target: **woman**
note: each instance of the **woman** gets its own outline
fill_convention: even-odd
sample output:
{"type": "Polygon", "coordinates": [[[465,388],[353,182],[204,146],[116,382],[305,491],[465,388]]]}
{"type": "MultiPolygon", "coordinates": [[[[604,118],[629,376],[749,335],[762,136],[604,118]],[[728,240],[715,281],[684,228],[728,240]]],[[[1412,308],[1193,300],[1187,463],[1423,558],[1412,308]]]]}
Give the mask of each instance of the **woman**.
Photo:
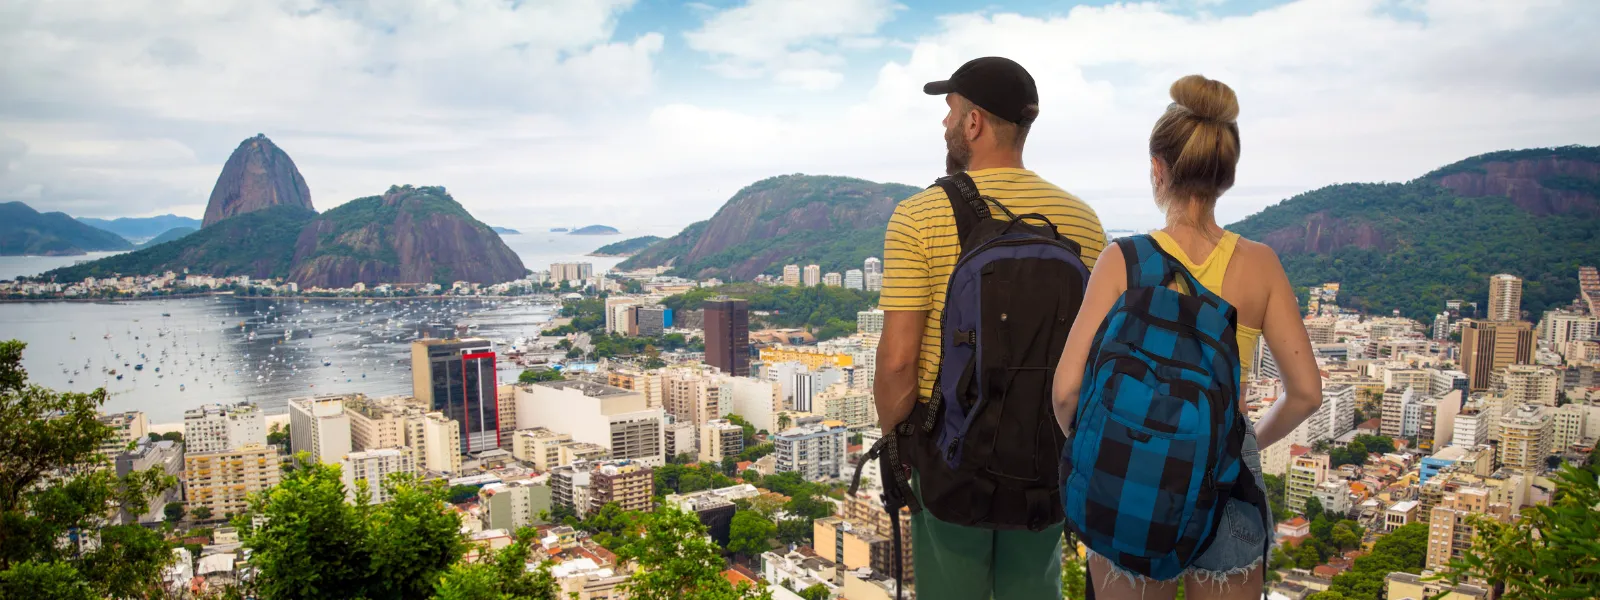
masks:
{"type": "MultiPolygon", "coordinates": [[[[1274,252],[1264,245],[1243,239],[1219,226],[1213,213],[1219,197],[1233,185],[1240,148],[1236,119],[1239,109],[1234,92],[1225,84],[1192,74],[1177,81],[1169,91],[1174,101],[1156,123],[1149,142],[1154,200],[1166,217],[1166,226],[1151,237],[1186,267],[1204,287],[1216,293],[1237,309],[1237,333],[1242,373],[1249,371],[1259,339],[1264,337],[1279,367],[1286,391],[1244,440],[1243,457],[1258,481],[1260,476],[1259,450],[1282,439],[1321,406],[1321,383],[1295,294],[1274,252]]],[[[1090,569],[1098,599],[1172,598],[1181,578],[1189,599],[1259,598],[1262,590],[1262,539],[1271,534],[1267,516],[1246,503],[1250,510],[1227,510],[1218,538],[1179,578],[1158,582],[1118,568],[1105,558],[1091,552],[1090,569]]],[[[1126,265],[1121,252],[1105,252],[1093,271],[1083,303],[1056,370],[1053,395],[1055,415],[1063,431],[1071,435],[1088,355],[1102,320],[1127,287],[1126,265]]]]}

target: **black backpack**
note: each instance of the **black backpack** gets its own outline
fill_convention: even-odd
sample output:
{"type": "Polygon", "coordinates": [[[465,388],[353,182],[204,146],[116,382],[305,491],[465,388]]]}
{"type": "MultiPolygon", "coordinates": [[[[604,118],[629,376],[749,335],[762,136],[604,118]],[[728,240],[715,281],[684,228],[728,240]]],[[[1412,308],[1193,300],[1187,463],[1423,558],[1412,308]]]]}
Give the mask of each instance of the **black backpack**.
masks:
{"type": "Polygon", "coordinates": [[[1064,520],[1058,477],[1058,459],[1065,439],[1054,420],[1051,393],[1055,368],[1082,301],[1088,277],[1078,244],[1060,235],[1049,219],[1034,213],[1018,216],[994,199],[980,196],[973,180],[964,173],[937,180],[951,202],[961,243],[961,254],[949,280],[941,322],[943,353],[934,389],[928,402],[916,404],[908,418],[863,455],[860,465],[876,458],[882,465],[886,508],[895,516],[903,505],[915,512],[924,509],[943,522],[975,527],[1037,531],[1064,520]],[[921,502],[910,492],[908,467],[915,467],[919,476],[921,502]],[[989,207],[998,208],[1006,218],[994,218],[989,207]]]}

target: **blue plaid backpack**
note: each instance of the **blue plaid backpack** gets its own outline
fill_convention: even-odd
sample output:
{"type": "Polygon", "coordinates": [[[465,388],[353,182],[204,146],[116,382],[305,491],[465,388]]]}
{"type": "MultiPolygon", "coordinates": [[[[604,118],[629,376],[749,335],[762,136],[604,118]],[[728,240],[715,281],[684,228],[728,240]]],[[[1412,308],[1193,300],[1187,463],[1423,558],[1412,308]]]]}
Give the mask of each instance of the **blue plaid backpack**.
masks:
{"type": "Polygon", "coordinates": [[[1227,501],[1234,496],[1264,507],[1264,494],[1243,460],[1241,450],[1248,423],[1238,409],[1240,373],[1236,309],[1197,281],[1181,263],[1161,249],[1148,235],[1116,240],[1127,265],[1127,290],[1113,305],[1097,334],[1086,365],[1073,436],[1063,450],[1061,465],[1062,496],[1068,525],[1088,547],[1123,569],[1162,581],[1178,577],[1217,537],[1227,501]],[[1169,288],[1176,282],[1190,293],[1169,288]]]}

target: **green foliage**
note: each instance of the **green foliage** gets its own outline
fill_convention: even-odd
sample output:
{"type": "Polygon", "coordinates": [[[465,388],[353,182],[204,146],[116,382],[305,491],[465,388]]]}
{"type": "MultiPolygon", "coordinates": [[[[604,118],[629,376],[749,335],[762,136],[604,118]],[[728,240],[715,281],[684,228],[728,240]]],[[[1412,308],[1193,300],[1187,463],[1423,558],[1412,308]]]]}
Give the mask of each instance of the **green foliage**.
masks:
{"type": "Polygon", "coordinates": [[[23,202],[0,202],[0,255],[57,255],[80,254],[85,251],[124,250],[132,248],[132,244],[117,234],[80,222],[61,212],[39,213],[23,202]]]}
{"type": "Polygon", "coordinates": [[[1567,465],[1555,474],[1557,492],[1552,505],[1525,508],[1519,521],[1507,524],[1485,517],[1472,518],[1476,534],[1471,547],[1460,559],[1452,560],[1446,574],[1451,583],[1460,583],[1469,576],[1506,585],[1506,598],[1600,598],[1600,509],[1600,464],[1592,463],[1583,469],[1567,465]]]}
{"type": "MultiPolygon", "coordinates": [[[[771,312],[769,316],[751,317],[769,326],[783,328],[806,327],[813,331],[819,341],[851,334],[855,331],[857,314],[876,305],[878,294],[839,287],[818,286],[812,287],[768,286],[749,283],[737,283],[711,288],[699,288],[664,299],[662,304],[678,313],[699,308],[705,300],[722,295],[748,300],[750,311],[771,312]]],[[[882,231],[878,233],[880,247],[882,231]]]]}
{"type": "Polygon", "coordinates": [[[29,590],[27,597],[37,597],[42,590],[68,597],[143,597],[161,593],[160,571],[171,559],[170,546],[156,531],[135,525],[105,526],[104,518],[118,506],[145,506],[150,496],[177,484],[158,467],[118,477],[98,447],[115,436],[113,429],[99,422],[97,411],[107,397],[103,388],[89,393],[58,392],[29,383],[21,363],[24,344],[15,340],[0,343],[0,591],[29,590]],[[97,532],[98,542],[91,549],[61,542],[75,532],[97,532]]]}
{"type": "Polygon", "coordinates": [[[832,595],[827,587],[820,583],[816,583],[811,586],[799,591],[798,594],[803,600],[830,600],[832,595]]]}
{"type": "Polygon", "coordinates": [[[743,432],[743,447],[748,448],[752,447],[755,443],[756,428],[743,417],[735,413],[730,413],[726,418],[730,423],[740,426],[743,432]]]}
{"type": "Polygon", "coordinates": [[[1362,443],[1369,453],[1387,454],[1395,451],[1394,439],[1383,436],[1362,434],[1364,435],[1356,435],[1352,441],[1362,443]]]}
{"type": "Polygon", "coordinates": [[[1307,499],[1304,505],[1303,514],[1308,521],[1314,521],[1323,515],[1323,509],[1320,500],[1313,496],[1307,499]]]}
{"type": "Polygon", "coordinates": [[[1586,162],[1600,162],[1600,147],[1573,146],[1497,151],[1468,158],[1437,169],[1425,175],[1424,179],[1436,179],[1452,174],[1463,172],[1484,173],[1483,166],[1490,163],[1553,158],[1586,162]]]}
{"type": "Polygon", "coordinates": [[[1293,518],[1293,513],[1286,508],[1284,504],[1286,496],[1286,486],[1282,476],[1270,474],[1263,475],[1266,491],[1271,507],[1274,523],[1286,521],[1293,518]]]}
{"type": "Polygon", "coordinates": [[[1449,299],[1475,300],[1486,306],[1488,279],[1496,273],[1511,273],[1524,279],[1522,306],[1536,316],[1551,307],[1568,304],[1577,294],[1576,268],[1600,262],[1600,219],[1571,215],[1533,215],[1502,197],[1463,198],[1427,180],[1401,184],[1340,184],[1302,194],[1234,224],[1228,228],[1252,239],[1263,239],[1269,232],[1304,227],[1308,214],[1321,213],[1344,222],[1346,227],[1368,224],[1390,243],[1391,250],[1344,248],[1321,254],[1292,253],[1280,257],[1293,285],[1304,286],[1333,281],[1341,282],[1339,305],[1372,313],[1386,313],[1395,308],[1411,319],[1429,319],[1449,299]]]}
{"type": "Polygon", "coordinates": [[[190,514],[197,520],[207,520],[213,517],[210,507],[205,506],[199,506],[190,511],[190,514]]]}
{"type": "Polygon", "coordinates": [[[808,545],[812,543],[815,528],[809,519],[783,519],[777,523],[777,532],[776,536],[783,544],[808,545]]]}
{"type": "Polygon", "coordinates": [[[605,245],[595,250],[592,254],[598,256],[630,256],[639,252],[664,239],[658,236],[647,235],[605,245]]]}
{"type": "Polygon", "coordinates": [[[421,482],[399,475],[383,483],[391,498],[386,504],[370,506],[365,503],[370,496],[363,483],[358,489],[354,505],[348,502],[338,467],[314,462],[302,452],[277,487],[251,498],[250,513],[233,519],[258,574],[254,582],[263,597],[278,599],[311,598],[429,598],[437,581],[462,555],[466,547],[459,534],[460,518],[444,504],[446,490],[441,482],[421,482]]]}
{"type": "Polygon", "coordinates": [[[270,427],[266,442],[270,445],[287,447],[290,442],[290,435],[289,424],[280,425],[275,423],[270,427]]]}
{"type": "Polygon", "coordinates": [[[813,520],[829,517],[835,513],[836,507],[831,502],[821,499],[810,493],[793,496],[784,508],[792,514],[813,520]]]}
{"type": "Polygon", "coordinates": [[[494,566],[486,563],[474,563],[472,564],[460,564],[453,567],[443,576],[437,585],[435,599],[440,600],[511,600],[510,596],[500,591],[499,580],[494,566]]]}
{"type": "Polygon", "coordinates": [[[654,470],[653,475],[657,494],[664,495],[668,493],[687,493],[709,489],[726,487],[734,485],[733,480],[721,471],[720,467],[701,464],[686,465],[680,464],[667,464],[654,470]]]}
{"type": "Polygon", "coordinates": [[[1380,538],[1375,544],[1371,553],[1356,559],[1349,570],[1336,576],[1330,589],[1352,600],[1377,600],[1384,597],[1385,577],[1392,572],[1419,573],[1425,563],[1428,533],[1428,525],[1417,522],[1399,528],[1380,538]]]}
{"type": "Polygon", "coordinates": [[[441,600],[556,600],[560,597],[547,563],[530,570],[527,566],[532,553],[527,541],[534,538],[534,533],[530,528],[517,532],[517,542],[490,555],[478,563],[456,563],[439,580],[434,598],[441,600]]]}
{"type": "Polygon", "coordinates": [[[730,526],[730,537],[727,549],[730,553],[742,554],[746,556],[757,556],[768,549],[767,541],[777,536],[777,526],[769,519],[752,511],[741,511],[735,513],[730,526]]]}
{"type": "Polygon", "coordinates": [[[775,450],[775,445],[769,442],[747,447],[739,454],[739,462],[748,461],[753,462],[771,453],[775,450]]]}
{"type": "Polygon", "coordinates": [[[174,241],[77,265],[53,270],[43,274],[59,281],[78,281],[88,277],[106,277],[116,275],[153,275],[167,271],[182,272],[185,268],[215,276],[249,275],[255,277],[283,277],[288,275],[301,229],[316,217],[316,213],[296,206],[280,205],[229,218],[174,241]]]}
{"type": "Polygon", "coordinates": [[[540,369],[526,369],[519,375],[518,379],[519,383],[533,383],[549,381],[560,381],[565,379],[562,373],[553,369],[542,368],[540,369]]]}
{"type": "Polygon", "coordinates": [[[1294,554],[1296,562],[1296,567],[1303,569],[1311,569],[1321,563],[1321,557],[1313,545],[1307,544],[1303,544],[1296,548],[1294,554]]]}
{"type": "Polygon", "coordinates": [[[1073,534],[1066,533],[1063,545],[1064,551],[1061,572],[1062,594],[1064,600],[1083,600],[1087,597],[1085,563],[1078,553],[1078,544],[1073,534]]]}
{"type": "Polygon", "coordinates": [[[582,522],[581,528],[594,534],[595,541],[609,550],[614,551],[637,538],[641,513],[623,510],[617,503],[611,502],[592,512],[582,522]]]}
{"type": "Polygon", "coordinates": [[[169,502],[164,506],[163,513],[166,521],[170,523],[174,523],[181,520],[185,514],[185,507],[183,503],[179,502],[169,502]]]}
{"type": "Polygon", "coordinates": [[[643,516],[641,538],[623,547],[617,554],[621,559],[634,561],[638,568],[622,587],[631,599],[638,600],[741,600],[750,599],[771,600],[771,594],[764,584],[754,587],[744,584],[736,587],[721,575],[724,564],[716,544],[708,539],[706,529],[692,513],[686,513],[669,504],[643,516]]]}

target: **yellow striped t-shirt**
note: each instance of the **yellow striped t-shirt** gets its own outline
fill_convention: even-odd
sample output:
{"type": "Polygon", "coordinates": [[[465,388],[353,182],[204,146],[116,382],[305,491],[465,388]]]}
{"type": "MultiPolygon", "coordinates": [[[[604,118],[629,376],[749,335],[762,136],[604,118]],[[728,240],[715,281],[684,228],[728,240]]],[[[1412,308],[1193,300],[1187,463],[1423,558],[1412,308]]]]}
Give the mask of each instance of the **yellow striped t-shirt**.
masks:
{"type": "MultiPolygon", "coordinates": [[[[886,232],[880,307],[886,311],[929,311],[922,341],[918,370],[921,402],[930,397],[941,353],[940,328],[948,279],[959,256],[960,248],[955,220],[948,198],[941,188],[933,187],[900,202],[890,220],[886,232]]],[[[1086,203],[1025,169],[997,168],[969,172],[981,194],[994,198],[1016,214],[1037,213],[1047,217],[1061,233],[1080,244],[1085,265],[1092,269],[1105,244],[1105,235],[1097,215],[1086,203]]]]}

